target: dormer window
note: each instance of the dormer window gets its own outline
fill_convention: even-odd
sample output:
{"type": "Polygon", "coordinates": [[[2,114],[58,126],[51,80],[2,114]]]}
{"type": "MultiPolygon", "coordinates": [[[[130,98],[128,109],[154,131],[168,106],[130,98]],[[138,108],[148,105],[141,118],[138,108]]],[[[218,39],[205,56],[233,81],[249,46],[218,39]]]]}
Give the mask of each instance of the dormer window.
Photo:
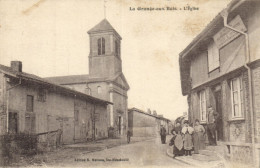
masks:
{"type": "Polygon", "coordinates": [[[99,38],[98,41],[98,55],[104,55],[105,53],[105,38],[101,37],[103,38],[99,38]]]}

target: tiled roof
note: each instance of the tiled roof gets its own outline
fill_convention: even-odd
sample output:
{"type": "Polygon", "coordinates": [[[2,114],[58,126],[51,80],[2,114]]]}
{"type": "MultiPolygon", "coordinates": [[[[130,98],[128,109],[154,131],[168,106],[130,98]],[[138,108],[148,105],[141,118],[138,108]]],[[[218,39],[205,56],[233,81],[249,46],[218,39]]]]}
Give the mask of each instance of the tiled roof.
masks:
{"type": "Polygon", "coordinates": [[[232,0],[227,6],[227,7],[217,14],[214,18],[189,44],[179,55],[179,61],[180,75],[181,83],[182,93],[184,96],[188,94],[190,90],[191,86],[190,73],[189,65],[190,67],[190,56],[197,54],[197,51],[202,50],[200,47],[205,47],[207,43],[207,40],[211,38],[219,29],[223,27],[223,19],[221,15],[221,12],[225,10],[229,10],[229,13],[238,8],[240,5],[253,2],[253,1],[257,2],[259,0],[253,0],[249,1],[245,0],[232,0]]]}
{"type": "Polygon", "coordinates": [[[191,42],[190,43],[179,55],[182,56],[188,54],[193,47],[199,44],[199,40],[200,41],[213,31],[213,30],[218,29],[218,25],[221,24],[223,24],[221,13],[223,10],[228,9],[231,5],[235,5],[237,3],[242,2],[246,2],[246,0],[232,0],[227,6],[227,7],[217,14],[207,25],[191,42]]]}
{"type": "Polygon", "coordinates": [[[27,80],[28,81],[34,82],[45,85],[52,86],[56,88],[58,88],[63,92],[69,93],[82,97],[89,99],[93,101],[101,103],[111,104],[113,103],[100,99],[96,98],[86,94],[76,91],[66,87],[60,85],[56,83],[53,83],[50,81],[35,75],[23,72],[19,72],[14,70],[10,67],[6,66],[0,64],[0,72],[1,72],[9,76],[10,76],[27,80]]]}
{"type": "Polygon", "coordinates": [[[49,77],[43,78],[54,83],[59,84],[73,84],[86,83],[88,81],[89,77],[90,76],[86,74],[84,75],[75,75],[63,76],[49,77]]]}
{"type": "Polygon", "coordinates": [[[129,113],[131,111],[135,111],[149,116],[160,119],[170,121],[169,119],[162,117],[161,116],[163,115],[158,115],[156,116],[152,114],[150,114],[141,110],[134,107],[135,108],[128,109],[129,113]]]}
{"type": "Polygon", "coordinates": [[[75,75],[63,76],[49,77],[43,78],[51,82],[62,85],[69,84],[80,84],[89,83],[98,82],[115,81],[120,75],[122,78],[122,79],[125,83],[126,90],[130,88],[129,85],[126,80],[122,72],[120,72],[114,76],[110,77],[91,77],[88,75],[87,74],[83,75],[75,75]]]}
{"type": "Polygon", "coordinates": [[[103,20],[87,32],[90,33],[88,34],[99,32],[112,31],[116,33],[120,38],[121,40],[121,37],[112,26],[107,20],[108,19],[103,19],[103,20]]]}

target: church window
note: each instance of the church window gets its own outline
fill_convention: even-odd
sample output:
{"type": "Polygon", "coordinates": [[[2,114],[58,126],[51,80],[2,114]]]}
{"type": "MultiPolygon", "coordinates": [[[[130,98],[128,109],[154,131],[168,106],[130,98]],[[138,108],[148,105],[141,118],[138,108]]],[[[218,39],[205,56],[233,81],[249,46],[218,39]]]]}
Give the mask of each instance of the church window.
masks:
{"type": "Polygon", "coordinates": [[[118,56],[120,55],[120,45],[118,44],[121,44],[117,41],[115,41],[115,55],[118,56]]]}
{"type": "Polygon", "coordinates": [[[91,95],[91,89],[89,88],[85,88],[85,93],[89,95],[91,95]]]}
{"type": "Polygon", "coordinates": [[[105,54],[105,40],[102,36],[102,38],[99,38],[98,41],[98,55],[102,55],[105,54]]]}
{"type": "Polygon", "coordinates": [[[98,86],[97,89],[98,94],[101,94],[102,93],[102,89],[101,86],[98,86]]]}

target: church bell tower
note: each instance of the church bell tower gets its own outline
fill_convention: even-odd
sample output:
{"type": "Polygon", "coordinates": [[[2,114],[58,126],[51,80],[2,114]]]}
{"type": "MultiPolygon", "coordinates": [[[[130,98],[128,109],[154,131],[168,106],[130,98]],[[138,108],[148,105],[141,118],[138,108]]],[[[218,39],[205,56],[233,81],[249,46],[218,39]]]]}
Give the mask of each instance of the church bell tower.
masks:
{"type": "Polygon", "coordinates": [[[106,19],[104,19],[98,24],[94,27],[88,31],[89,36],[90,40],[90,44],[89,65],[89,73],[90,77],[95,78],[107,78],[112,77],[121,72],[122,72],[121,50],[120,48],[121,46],[121,37],[106,19]]]}

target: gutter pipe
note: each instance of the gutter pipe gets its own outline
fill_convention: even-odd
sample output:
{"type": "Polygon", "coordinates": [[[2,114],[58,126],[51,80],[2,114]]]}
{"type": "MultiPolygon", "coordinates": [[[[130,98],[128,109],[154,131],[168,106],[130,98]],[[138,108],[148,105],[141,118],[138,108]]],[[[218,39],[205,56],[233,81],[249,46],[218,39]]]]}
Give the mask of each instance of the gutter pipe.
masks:
{"type": "Polygon", "coordinates": [[[229,26],[227,22],[228,14],[229,14],[227,9],[226,9],[221,12],[221,16],[223,17],[224,21],[224,27],[225,27],[236,32],[241,34],[245,36],[246,50],[246,52],[244,66],[247,70],[248,71],[248,75],[249,91],[250,110],[251,124],[251,128],[252,136],[251,134],[252,146],[253,163],[255,166],[256,161],[255,154],[256,154],[255,143],[255,133],[254,116],[253,101],[253,97],[252,80],[252,72],[251,68],[246,65],[251,61],[250,59],[249,42],[249,38],[247,33],[244,32],[234,28],[234,27],[229,26]]]}

